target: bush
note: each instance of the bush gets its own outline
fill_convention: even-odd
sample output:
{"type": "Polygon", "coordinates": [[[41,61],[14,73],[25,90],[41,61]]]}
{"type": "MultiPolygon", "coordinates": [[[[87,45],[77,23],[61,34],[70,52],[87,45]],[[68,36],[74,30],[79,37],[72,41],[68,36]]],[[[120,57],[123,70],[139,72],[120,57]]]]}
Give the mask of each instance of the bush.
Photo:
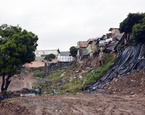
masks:
{"type": "Polygon", "coordinates": [[[84,80],[84,87],[93,83],[100,79],[102,77],[103,77],[104,74],[111,68],[114,63],[114,59],[111,59],[108,63],[106,62],[108,61],[104,62],[108,64],[106,64],[104,65],[94,69],[94,70],[90,72],[83,76],[84,80]]]}
{"type": "Polygon", "coordinates": [[[41,77],[42,76],[42,72],[40,70],[36,70],[34,74],[34,77],[41,77]]]}

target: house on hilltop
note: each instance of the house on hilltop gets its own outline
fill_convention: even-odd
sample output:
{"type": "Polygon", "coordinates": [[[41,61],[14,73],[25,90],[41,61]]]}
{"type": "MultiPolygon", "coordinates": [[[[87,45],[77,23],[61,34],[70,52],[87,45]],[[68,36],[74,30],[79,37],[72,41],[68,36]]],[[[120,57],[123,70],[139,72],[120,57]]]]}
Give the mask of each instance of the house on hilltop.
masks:
{"type": "Polygon", "coordinates": [[[125,35],[126,34],[123,33],[119,34],[113,37],[112,43],[111,41],[110,43],[106,45],[106,51],[109,52],[113,51],[117,52],[117,51],[120,46],[125,44],[125,35]]]}
{"type": "Polygon", "coordinates": [[[58,59],[57,57],[58,62],[72,62],[73,61],[73,57],[71,56],[69,51],[64,51],[66,52],[60,52],[58,55],[58,59]]]}
{"type": "Polygon", "coordinates": [[[93,38],[91,39],[90,39],[87,41],[88,43],[87,49],[87,53],[90,54],[90,57],[93,57],[93,53],[94,54],[99,52],[99,38],[93,38]]]}
{"type": "Polygon", "coordinates": [[[81,60],[83,57],[84,56],[88,55],[87,46],[88,46],[88,42],[86,41],[79,41],[77,44],[78,51],[77,52],[77,56],[78,60],[81,60]]]}
{"type": "Polygon", "coordinates": [[[44,60],[45,56],[51,54],[53,54],[57,57],[60,51],[59,50],[59,49],[55,50],[36,50],[35,53],[36,58],[35,59],[36,61],[40,61],[44,60]]]}
{"type": "Polygon", "coordinates": [[[56,57],[58,56],[59,50],[36,50],[35,53],[35,61],[32,61],[34,62],[24,64],[24,67],[27,68],[34,68],[43,67],[47,64],[49,63],[57,63],[57,60],[55,59],[50,62],[45,63],[47,62],[44,61],[45,56],[49,54],[53,54],[57,56],[56,57]]]}
{"type": "Polygon", "coordinates": [[[125,34],[124,33],[120,33],[119,29],[117,28],[111,28],[109,29],[110,33],[106,33],[108,34],[102,36],[101,40],[99,42],[99,47],[105,51],[108,52],[112,52],[113,50],[113,52],[117,50],[118,46],[120,47],[121,44],[124,44],[125,40],[125,34]]]}
{"type": "Polygon", "coordinates": [[[121,34],[119,30],[119,28],[110,28],[109,30],[111,33],[111,37],[113,37],[121,34]]]}

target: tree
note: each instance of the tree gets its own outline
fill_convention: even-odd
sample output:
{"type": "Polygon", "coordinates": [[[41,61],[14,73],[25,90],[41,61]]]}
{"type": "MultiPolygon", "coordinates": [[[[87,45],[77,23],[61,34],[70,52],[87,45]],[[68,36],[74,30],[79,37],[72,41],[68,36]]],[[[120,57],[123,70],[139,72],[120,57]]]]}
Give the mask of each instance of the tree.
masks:
{"type": "Polygon", "coordinates": [[[129,13],[127,17],[127,18],[124,19],[120,24],[120,29],[119,27],[120,32],[125,32],[127,35],[127,33],[131,33],[132,31],[132,27],[136,24],[141,22],[144,17],[144,13],[129,13]]]}
{"type": "Polygon", "coordinates": [[[142,43],[140,42],[144,43],[145,41],[145,18],[143,18],[142,23],[135,24],[133,27],[132,32],[133,30],[132,34],[134,39],[136,43],[142,43]]]}
{"type": "Polygon", "coordinates": [[[25,31],[27,30],[22,30],[22,28],[18,26],[10,26],[6,24],[4,24],[0,26],[0,37],[1,35],[0,44],[0,74],[2,78],[1,92],[3,93],[3,92],[7,91],[9,85],[11,81],[10,78],[16,73],[18,69],[21,69],[21,66],[27,62],[29,63],[35,59],[35,55],[34,52],[36,50],[38,37],[33,33],[31,32],[25,31]]]}
{"type": "Polygon", "coordinates": [[[51,60],[56,58],[56,56],[55,55],[51,53],[51,54],[46,55],[44,59],[47,60],[51,61],[51,60]]]}
{"type": "Polygon", "coordinates": [[[145,25],[144,27],[145,22],[144,24],[145,17],[145,13],[129,13],[126,19],[122,20],[124,21],[120,23],[120,29],[119,27],[120,32],[125,32],[127,35],[127,40],[132,39],[130,40],[137,42],[135,43],[144,42],[145,40],[144,40],[145,38],[144,33],[145,25]],[[131,38],[130,36],[131,34],[131,38]]]}
{"type": "Polygon", "coordinates": [[[71,56],[76,57],[77,53],[77,48],[74,46],[73,45],[70,49],[70,52],[71,56]]]}

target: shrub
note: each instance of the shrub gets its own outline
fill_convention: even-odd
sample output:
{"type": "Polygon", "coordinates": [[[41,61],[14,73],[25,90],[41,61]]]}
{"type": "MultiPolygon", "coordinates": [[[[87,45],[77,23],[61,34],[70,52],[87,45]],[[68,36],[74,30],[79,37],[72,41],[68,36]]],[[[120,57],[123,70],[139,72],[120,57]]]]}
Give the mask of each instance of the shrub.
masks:
{"type": "Polygon", "coordinates": [[[41,77],[42,76],[42,72],[40,70],[36,70],[34,74],[34,77],[41,77]]]}
{"type": "Polygon", "coordinates": [[[84,80],[84,87],[93,83],[100,79],[102,77],[103,77],[104,74],[111,68],[114,63],[114,59],[111,60],[107,63],[106,61],[107,64],[104,65],[97,68],[93,69],[94,70],[88,73],[83,76],[84,80]]]}

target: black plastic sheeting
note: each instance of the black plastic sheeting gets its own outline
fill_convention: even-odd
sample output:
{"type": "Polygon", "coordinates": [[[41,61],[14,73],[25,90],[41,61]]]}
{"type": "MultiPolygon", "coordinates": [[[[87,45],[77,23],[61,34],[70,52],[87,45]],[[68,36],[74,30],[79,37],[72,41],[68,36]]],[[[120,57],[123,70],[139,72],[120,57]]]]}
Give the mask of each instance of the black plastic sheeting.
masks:
{"type": "Polygon", "coordinates": [[[130,73],[133,70],[139,71],[145,69],[145,60],[144,56],[145,52],[145,46],[143,44],[139,44],[137,45],[129,46],[125,48],[120,51],[114,64],[112,68],[98,81],[86,89],[89,91],[94,91],[102,88],[106,85],[110,83],[113,79],[119,76],[125,76],[125,75],[130,73]]]}

